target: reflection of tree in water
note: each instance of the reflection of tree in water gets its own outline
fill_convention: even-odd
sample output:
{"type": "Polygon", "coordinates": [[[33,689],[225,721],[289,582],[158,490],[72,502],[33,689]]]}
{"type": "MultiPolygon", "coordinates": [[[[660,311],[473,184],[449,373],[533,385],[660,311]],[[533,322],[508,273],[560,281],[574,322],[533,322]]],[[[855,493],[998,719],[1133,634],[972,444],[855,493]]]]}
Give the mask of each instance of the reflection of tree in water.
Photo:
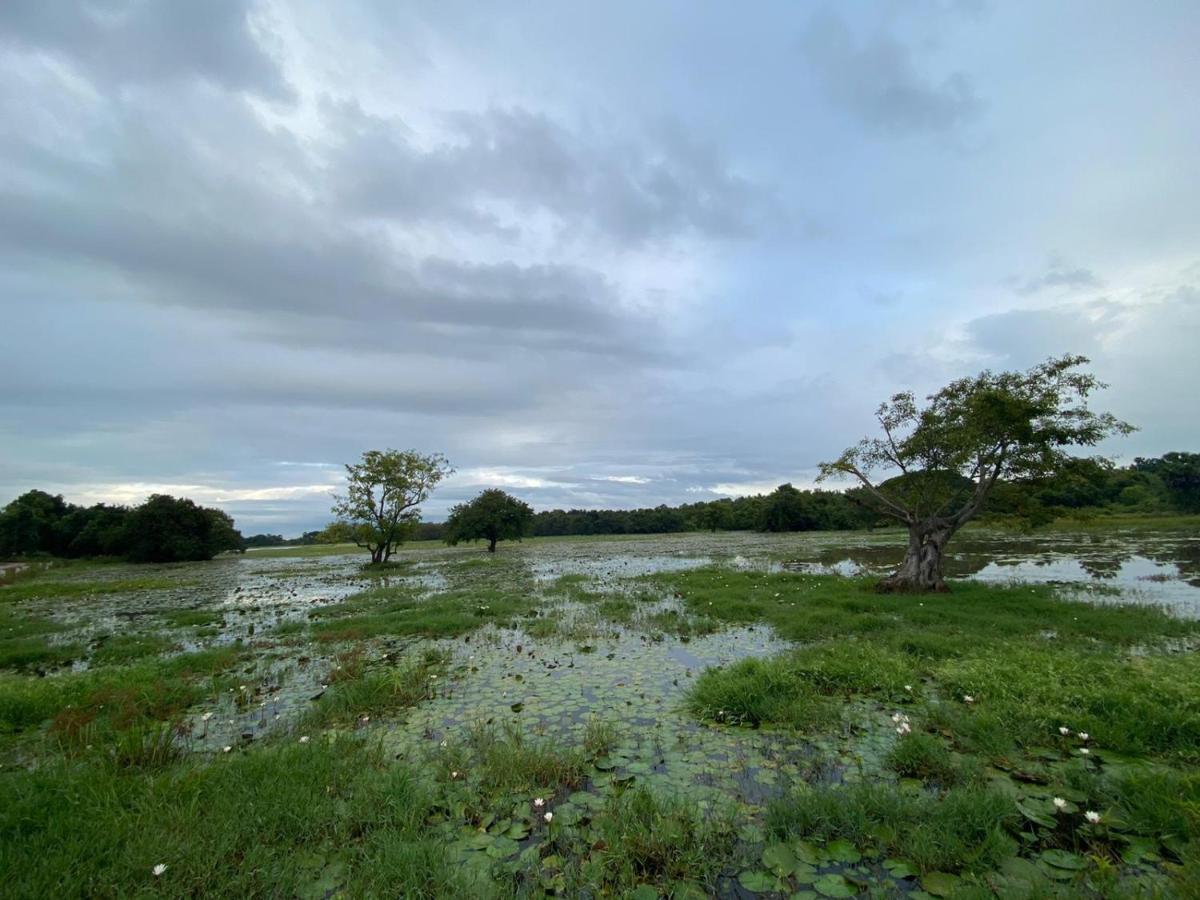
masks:
{"type": "MultiPolygon", "coordinates": [[[[1176,567],[1187,584],[1200,589],[1200,539],[1132,535],[1047,533],[1030,536],[998,534],[961,539],[945,557],[946,576],[960,578],[976,575],[991,564],[1001,568],[1035,567],[1040,569],[1075,562],[1091,579],[1108,580],[1118,579],[1124,566],[1139,557],[1176,567]]],[[[844,545],[824,546],[812,555],[787,563],[785,567],[805,568],[813,564],[836,572],[852,567],[866,574],[876,574],[894,569],[903,558],[905,547],[903,535],[897,535],[896,543],[863,545],[848,541],[844,545]]]]}
{"type": "Polygon", "coordinates": [[[1118,576],[1123,565],[1136,554],[1132,552],[1116,552],[1114,548],[1106,548],[1106,555],[1080,555],[1079,560],[1080,565],[1092,578],[1109,580],[1118,576]]]}
{"type": "Polygon", "coordinates": [[[1193,587],[1200,588],[1200,539],[1185,538],[1167,543],[1149,543],[1140,548],[1143,555],[1160,563],[1174,565],[1177,569],[1181,578],[1193,587]]]}

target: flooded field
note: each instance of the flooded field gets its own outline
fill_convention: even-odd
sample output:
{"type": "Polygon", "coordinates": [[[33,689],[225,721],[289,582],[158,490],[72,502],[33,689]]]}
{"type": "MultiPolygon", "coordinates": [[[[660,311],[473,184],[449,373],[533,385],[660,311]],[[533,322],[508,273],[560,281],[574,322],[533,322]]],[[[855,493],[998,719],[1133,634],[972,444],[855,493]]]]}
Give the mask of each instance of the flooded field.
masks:
{"type": "MultiPolygon", "coordinates": [[[[225,653],[212,675],[175,715],[172,728],[184,753],[217,759],[281,739],[306,741],[347,732],[377,740],[389,755],[455,783],[469,769],[469,752],[482,738],[593,749],[586,777],[553,799],[555,821],[563,827],[586,826],[613,793],[636,784],[684,800],[696,810],[734,815],[741,847],[761,845],[769,803],[802,787],[878,780],[895,742],[897,704],[909,701],[895,685],[883,695],[846,694],[837,727],[806,731],[739,719],[722,709],[700,711],[689,697],[702,672],[749,659],[767,660],[808,641],[800,625],[782,637],[768,622],[708,613],[694,591],[738,588],[792,610],[831,576],[877,575],[898,561],[903,550],[899,534],[733,534],[543,540],[503,546],[493,557],[472,546],[404,548],[389,569],[371,572],[358,554],[291,557],[251,553],[206,563],[164,566],[86,565],[64,567],[6,588],[9,644],[35,634],[50,649],[9,666],[47,683],[147,661],[225,653]]],[[[991,584],[1050,584],[1062,597],[1166,607],[1179,619],[1200,618],[1200,537],[1190,532],[1058,533],[1028,537],[973,531],[953,544],[949,574],[991,584]]],[[[460,832],[450,827],[450,845],[464,863],[488,873],[499,861],[516,871],[536,843],[536,821],[527,816],[460,832]]],[[[920,884],[846,849],[804,846],[808,861],[793,868],[823,880],[825,897],[860,882],[898,893],[919,890],[920,884]]],[[[752,896],[791,888],[793,875],[738,864],[720,874],[721,895],[752,896]]],[[[30,731],[4,744],[5,768],[35,765],[41,745],[30,731]]]]}

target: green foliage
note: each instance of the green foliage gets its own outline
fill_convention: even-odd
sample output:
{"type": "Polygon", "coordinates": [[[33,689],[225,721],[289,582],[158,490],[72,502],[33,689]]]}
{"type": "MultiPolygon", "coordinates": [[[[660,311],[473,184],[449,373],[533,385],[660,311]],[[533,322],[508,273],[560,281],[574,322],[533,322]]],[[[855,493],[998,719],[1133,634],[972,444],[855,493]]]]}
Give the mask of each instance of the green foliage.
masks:
{"type": "Polygon", "coordinates": [[[424,598],[407,588],[379,587],[353,595],[341,603],[328,605],[314,612],[313,635],[322,640],[355,640],[384,635],[419,635],[429,637],[452,637],[471,631],[489,622],[508,624],[517,617],[534,612],[535,608],[524,593],[499,589],[483,589],[471,591],[448,591],[424,598]]]}
{"type": "Polygon", "coordinates": [[[845,839],[859,847],[881,846],[889,855],[909,860],[923,871],[986,871],[1013,854],[1016,845],[1005,829],[1018,818],[1013,801],[997,791],[976,787],[954,788],[940,795],[904,792],[891,785],[878,782],[804,788],[772,803],[768,811],[768,829],[779,838],[845,839]]]}
{"type": "Polygon", "coordinates": [[[1041,479],[1061,469],[1068,462],[1067,447],[1092,446],[1108,436],[1128,433],[1134,429],[1110,414],[1093,412],[1088,406],[1089,395],[1102,386],[1093,375],[1077,370],[1089,360],[1078,355],[1051,359],[1024,372],[987,372],[954,381],[929,397],[926,406],[919,408],[912,392],[897,393],[876,412],[884,437],[864,439],[833,461],[821,464],[821,477],[851,476],[860,484],[860,497],[878,512],[902,523],[909,528],[910,546],[903,567],[879,586],[889,590],[936,591],[945,589],[941,568],[941,554],[954,533],[982,511],[989,494],[999,480],[1041,479]],[[895,472],[892,479],[876,485],[877,472],[895,472]]]}
{"type": "Polygon", "coordinates": [[[686,885],[701,895],[712,893],[718,875],[733,859],[736,835],[731,815],[702,814],[691,804],[657,795],[642,786],[612,797],[594,823],[596,843],[601,849],[587,857],[572,874],[576,895],[609,894],[627,896],[639,885],[655,885],[669,893],[686,885]]]}
{"type": "Polygon", "coordinates": [[[189,500],[154,494],[141,505],[132,509],[99,505],[87,508],[67,504],[61,496],[53,497],[41,491],[30,491],[13,501],[0,512],[0,557],[41,554],[68,557],[109,555],[122,556],[134,562],[168,562],[210,559],[220,552],[241,549],[242,541],[229,516],[220,510],[198,506],[189,500]]]}
{"type": "Polygon", "coordinates": [[[488,551],[493,553],[499,540],[520,539],[529,531],[534,513],[530,506],[499,489],[486,489],[470,502],[453,506],[445,526],[445,539],[451,546],[463,541],[482,539],[488,541],[488,551]]]}
{"type": "Polygon", "coordinates": [[[223,511],[201,507],[186,499],[178,499],[163,495],[152,495],[144,504],[131,510],[126,518],[124,556],[135,562],[169,562],[210,559],[221,552],[240,549],[242,536],[234,529],[232,519],[223,511]]]}
{"type": "Polygon", "coordinates": [[[0,874],[9,897],[136,896],[153,889],[174,896],[317,896],[339,887],[351,896],[382,895],[415,897],[480,896],[448,861],[443,846],[424,829],[432,801],[407,768],[389,761],[381,749],[350,739],[272,745],[220,758],[144,768],[135,779],[102,762],[46,765],[31,773],[0,774],[0,874]],[[167,867],[160,877],[151,873],[159,863],[167,867]]]}
{"type": "Polygon", "coordinates": [[[705,669],[689,694],[689,706],[697,716],[721,723],[756,726],[766,722],[784,724],[806,730],[829,727],[838,717],[836,706],[823,696],[807,681],[797,675],[797,670],[785,658],[742,660],[728,667],[705,669]]]}
{"type": "Polygon", "coordinates": [[[914,732],[900,737],[886,758],[886,765],[900,776],[919,779],[925,782],[932,782],[944,788],[966,779],[968,774],[965,768],[957,762],[943,741],[935,736],[918,732],[914,732]]]}
{"type": "Polygon", "coordinates": [[[342,526],[342,534],[370,551],[373,563],[388,562],[394,549],[419,518],[419,508],[439,482],[453,471],[442,454],[422,454],[414,450],[400,451],[390,449],[385,451],[369,450],[363,453],[361,462],[346,465],[347,479],[346,494],[336,497],[333,512],[342,526]]]}
{"type": "Polygon", "coordinates": [[[1136,471],[1157,477],[1165,486],[1172,501],[1179,510],[1186,512],[1200,512],[1200,453],[1169,452],[1157,459],[1136,459],[1133,467],[1136,471]]]}
{"type": "Polygon", "coordinates": [[[364,669],[356,655],[339,657],[338,668],[329,674],[330,686],[302,721],[300,727],[325,727],[335,724],[352,724],[366,716],[377,716],[396,712],[413,706],[435,695],[437,678],[444,670],[441,657],[435,654],[418,660],[406,661],[398,665],[390,663],[364,669]]]}

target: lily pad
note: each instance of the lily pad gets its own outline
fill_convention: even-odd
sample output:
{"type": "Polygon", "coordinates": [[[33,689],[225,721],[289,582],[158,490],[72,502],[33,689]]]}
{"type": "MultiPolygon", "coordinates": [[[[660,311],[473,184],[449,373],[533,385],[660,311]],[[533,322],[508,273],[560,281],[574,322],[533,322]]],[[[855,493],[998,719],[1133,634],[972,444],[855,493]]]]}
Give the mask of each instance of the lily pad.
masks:
{"type": "Polygon", "coordinates": [[[960,882],[959,877],[950,873],[936,871],[925,874],[920,881],[924,890],[935,897],[948,897],[956,890],[960,882]]]}
{"type": "Polygon", "coordinates": [[[850,842],[843,840],[835,840],[830,842],[826,845],[826,849],[829,854],[830,858],[836,861],[852,864],[860,861],[862,856],[856,848],[850,842]]]}
{"type": "Polygon", "coordinates": [[[738,879],[739,884],[747,890],[755,892],[776,892],[780,886],[780,880],[775,876],[767,872],[759,870],[747,870],[739,874],[738,879]]]}
{"type": "Polygon", "coordinates": [[[798,863],[791,849],[785,844],[775,844],[767,847],[763,852],[762,857],[763,865],[780,877],[786,877],[795,871],[798,863]]]}
{"type": "Polygon", "coordinates": [[[853,897],[858,890],[849,883],[839,874],[830,873],[821,876],[813,882],[813,887],[821,896],[833,898],[853,897]]]}
{"type": "Polygon", "coordinates": [[[1088,863],[1086,859],[1078,854],[1058,849],[1052,849],[1041,852],[1040,860],[1055,868],[1075,871],[1082,870],[1088,867],[1088,863]]]}

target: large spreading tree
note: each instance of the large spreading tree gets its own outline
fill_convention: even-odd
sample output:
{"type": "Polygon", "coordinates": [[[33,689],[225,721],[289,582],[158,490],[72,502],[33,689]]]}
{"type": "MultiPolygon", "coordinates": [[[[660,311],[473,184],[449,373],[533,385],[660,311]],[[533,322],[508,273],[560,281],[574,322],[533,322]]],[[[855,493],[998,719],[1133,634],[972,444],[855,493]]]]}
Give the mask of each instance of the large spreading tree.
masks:
{"type": "Polygon", "coordinates": [[[519,539],[529,531],[532,524],[533,510],[529,505],[499,489],[492,488],[484,491],[470,502],[457,505],[451,509],[446,525],[445,541],[451,545],[456,545],[459,541],[484,539],[488,541],[488,552],[494,553],[498,540],[519,539]]]}
{"type": "Polygon", "coordinates": [[[389,449],[364,451],[361,462],[346,465],[347,477],[346,493],[336,496],[332,512],[346,528],[346,533],[356,544],[369,550],[373,564],[387,562],[395,549],[419,519],[419,505],[425,501],[438,483],[453,471],[444,456],[438,453],[422,454],[414,450],[400,451],[389,449]]]}
{"type": "Polygon", "coordinates": [[[1104,385],[1082,368],[1089,359],[1071,355],[1051,359],[1024,372],[987,372],[954,381],[929,397],[920,407],[911,392],[898,393],[876,411],[883,436],[865,439],[844,452],[837,460],[821,464],[821,478],[850,475],[860,483],[855,495],[877,512],[900,522],[908,529],[908,548],[900,568],[877,585],[881,591],[946,591],[943,570],[944,551],[952,536],[983,509],[990,492],[999,480],[1045,478],[1065,465],[1069,447],[1091,447],[1109,435],[1129,433],[1134,428],[1110,414],[1089,410],[1088,397],[1104,385]]]}

